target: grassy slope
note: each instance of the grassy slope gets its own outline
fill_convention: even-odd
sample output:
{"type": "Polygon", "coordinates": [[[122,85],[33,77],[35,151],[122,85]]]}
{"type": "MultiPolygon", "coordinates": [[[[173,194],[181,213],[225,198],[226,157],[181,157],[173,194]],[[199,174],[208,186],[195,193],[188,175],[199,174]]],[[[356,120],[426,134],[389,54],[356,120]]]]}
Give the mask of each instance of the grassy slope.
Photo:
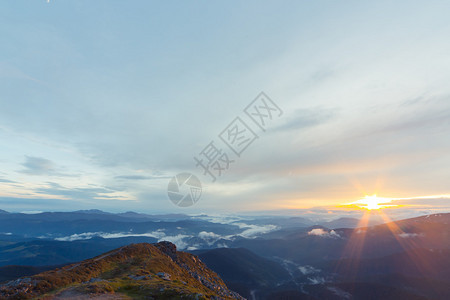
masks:
{"type": "Polygon", "coordinates": [[[139,299],[151,295],[160,299],[175,297],[188,299],[197,297],[207,299],[217,296],[227,299],[231,299],[233,295],[228,290],[222,280],[196,257],[188,253],[178,252],[172,258],[154,245],[148,244],[135,244],[117,249],[97,257],[85,261],[42,273],[28,278],[12,286],[0,288],[0,295],[17,298],[28,298],[39,297],[43,299],[51,299],[58,295],[69,292],[81,294],[111,294],[118,293],[126,295],[135,299],[139,299]],[[165,280],[157,276],[158,271],[170,274],[170,280],[165,280]],[[141,280],[130,278],[130,276],[147,276],[141,280]],[[100,281],[91,283],[87,282],[94,278],[100,281]]]}

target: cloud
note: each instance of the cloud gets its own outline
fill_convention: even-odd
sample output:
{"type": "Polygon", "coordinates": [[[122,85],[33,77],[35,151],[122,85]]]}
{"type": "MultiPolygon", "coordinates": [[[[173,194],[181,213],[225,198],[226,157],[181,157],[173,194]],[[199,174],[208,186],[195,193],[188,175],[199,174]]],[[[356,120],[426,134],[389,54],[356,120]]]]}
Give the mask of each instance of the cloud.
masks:
{"type": "Polygon", "coordinates": [[[289,117],[287,119],[284,124],[277,127],[272,130],[274,131],[298,130],[316,126],[326,123],[330,121],[335,117],[337,113],[337,109],[312,108],[308,109],[301,109],[297,110],[289,117]]]}
{"type": "Polygon", "coordinates": [[[52,161],[44,158],[31,156],[25,156],[25,161],[21,165],[26,168],[18,171],[21,173],[31,175],[55,176],[60,177],[73,177],[77,175],[72,174],[68,174],[60,171],[63,169],[59,167],[52,161]]]}
{"type": "Polygon", "coordinates": [[[328,291],[329,290],[339,297],[339,298],[344,299],[351,299],[354,297],[351,294],[337,287],[331,286],[327,287],[328,291]]]}
{"type": "Polygon", "coordinates": [[[200,238],[205,239],[220,239],[221,237],[221,235],[216,234],[213,232],[209,232],[203,231],[198,234],[199,239],[200,238]]]}
{"type": "Polygon", "coordinates": [[[450,95],[444,95],[446,96],[434,97],[426,97],[414,98],[409,101],[406,101],[400,104],[399,107],[405,106],[402,118],[394,118],[390,123],[383,125],[373,133],[387,133],[391,134],[394,132],[414,132],[418,133],[423,132],[427,132],[431,130],[435,131],[444,128],[448,129],[450,124],[448,121],[450,118],[450,95]]]}
{"type": "Polygon", "coordinates": [[[170,176],[153,176],[135,175],[119,175],[121,176],[117,176],[113,177],[116,179],[133,180],[146,180],[163,179],[168,179],[172,177],[170,176]]]}
{"type": "Polygon", "coordinates": [[[67,199],[78,200],[92,200],[96,199],[113,200],[134,200],[124,192],[120,192],[109,188],[97,186],[95,187],[65,187],[57,183],[49,182],[47,187],[41,187],[34,189],[35,192],[43,194],[50,195],[59,196],[67,199]]]}
{"type": "Polygon", "coordinates": [[[318,284],[322,284],[326,282],[324,278],[322,277],[308,277],[309,282],[314,285],[318,284]]]}
{"type": "Polygon", "coordinates": [[[38,157],[26,156],[26,160],[22,165],[26,168],[20,172],[32,175],[47,175],[54,174],[55,172],[55,164],[51,161],[50,160],[38,157]]]}
{"type": "Polygon", "coordinates": [[[116,179],[120,179],[133,180],[146,180],[151,179],[153,178],[149,176],[137,175],[123,175],[119,176],[115,176],[116,179]]]}
{"type": "Polygon", "coordinates": [[[209,232],[203,231],[198,234],[198,237],[204,240],[208,245],[212,245],[213,244],[220,239],[228,239],[231,237],[227,236],[222,236],[213,232],[209,232]]]}
{"type": "Polygon", "coordinates": [[[180,249],[184,249],[189,245],[183,240],[190,236],[181,234],[175,235],[166,235],[162,229],[158,229],[158,230],[151,232],[139,234],[128,232],[113,233],[95,232],[89,232],[77,234],[70,235],[70,236],[55,238],[55,240],[60,241],[69,241],[84,240],[91,239],[95,237],[101,237],[107,239],[129,237],[146,237],[158,239],[158,241],[169,241],[173,243],[180,249]]]}
{"type": "Polygon", "coordinates": [[[233,223],[233,224],[238,226],[243,229],[244,229],[239,235],[246,238],[253,238],[259,235],[267,233],[275,230],[279,228],[278,227],[274,225],[269,224],[267,225],[257,225],[241,223],[233,223]]]}
{"type": "Polygon", "coordinates": [[[160,238],[165,236],[166,235],[162,232],[158,231],[154,231],[154,232],[138,234],[126,232],[116,233],[93,232],[89,232],[77,234],[70,235],[70,236],[55,238],[55,240],[60,241],[67,241],[86,240],[91,239],[95,237],[101,237],[107,239],[117,238],[130,237],[143,237],[160,238]]]}
{"type": "Polygon", "coordinates": [[[325,237],[329,237],[340,238],[340,235],[338,234],[333,230],[329,231],[329,232],[321,228],[315,228],[308,232],[308,235],[325,237]]]}
{"type": "Polygon", "coordinates": [[[422,236],[422,234],[412,233],[402,233],[397,235],[402,238],[413,238],[417,237],[422,236]]]}
{"type": "Polygon", "coordinates": [[[298,266],[298,268],[303,275],[307,275],[316,273],[320,272],[320,269],[317,269],[311,266],[307,265],[303,266],[298,266]]]}
{"type": "MultiPolygon", "coordinates": [[[[107,239],[113,238],[134,237],[145,237],[154,238],[160,241],[169,241],[177,245],[178,248],[185,249],[189,246],[191,251],[192,250],[201,246],[197,244],[189,244],[189,239],[195,237],[194,235],[181,234],[167,235],[163,229],[159,229],[157,230],[145,233],[121,232],[112,233],[104,232],[89,232],[73,234],[69,236],[59,237],[55,238],[55,240],[62,241],[71,241],[91,239],[95,237],[101,237],[107,239]]],[[[244,230],[242,233],[235,235],[228,235],[224,236],[212,232],[202,231],[197,234],[197,237],[205,241],[209,246],[221,239],[225,239],[230,240],[238,236],[249,238],[253,238],[262,233],[265,233],[272,230],[277,227],[272,225],[262,226],[257,226],[244,224],[240,224],[244,230]]],[[[217,247],[227,247],[223,244],[217,247]]]]}
{"type": "Polygon", "coordinates": [[[429,207],[435,208],[439,208],[450,209],[450,195],[432,195],[428,196],[417,197],[405,198],[397,198],[392,200],[392,204],[403,206],[407,206],[411,205],[417,208],[431,208],[429,207]]]}
{"type": "MultiPolygon", "coordinates": [[[[207,214],[201,214],[203,215],[198,215],[191,217],[194,219],[198,219],[207,221],[215,223],[226,224],[232,224],[235,222],[244,220],[244,218],[240,216],[236,215],[224,214],[217,215],[219,214],[211,214],[205,215],[207,214]]],[[[239,224],[235,224],[233,225],[237,225],[239,224]]]]}
{"type": "Polygon", "coordinates": [[[188,242],[187,242],[184,240],[190,236],[179,234],[178,235],[168,236],[164,236],[164,237],[159,239],[158,241],[168,241],[174,243],[177,247],[179,249],[186,249],[188,246],[188,242]]]}
{"type": "Polygon", "coordinates": [[[16,183],[16,182],[11,180],[0,178],[0,182],[5,183],[16,183]]]}
{"type": "MultiPolygon", "coordinates": [[[[386,190],[400,189],[415,194],[446,193],[448,173],[448,100],[422,104],[428,92],[448,94],[449,69],[442,67],[448,45],[447,26],[435,31],[436,22],[447,24],[446,18],[431,6],[424,9],[416,5],[409,7],[412,14],[402,14],[401,4],[385,11],[393,22],[380,22],[370,1],[359,7],[343,6],[341,15],[330,22],[331,10],[294,19],[297,14],[317,9],[311,2],[282,10],[286,17],[269,21],[275,30],[252,30],[265,28],[268,22],[261,12],[250,16],[242,8],[233,20],[224,18],[224,23],[240,21],[243,26],[205,26],[212,16],[191,24],[167,27],[162,34],[156,26],[139,26],[119,16],[126,4],[118,3],[102,17],[107,24],[111,19],[120,22],[91,31],[98,19],[94,9],[83,11],[66,4],[62,17],[77,19],[81,11],[87,16],[75,35],[55,25],[48,18],[19,20],[20,13],[2,22],[4,28],[14,28],[16,34],[10,45],[0,50],[6,59],[14,52],[14,61],[0,64],[0,77],[9,78],[2,91],[0,119],[15,131],[33,137],[32,147],[24,146],[23,139],[7,139],[7,147],[2,147],[1,159],[5,161],[30,152],[57,161],[66,161],[83,170],[83,174],[93,171],[97,175],[85,180],[97,186],[123,185],[138,198],[132,209],[178,211],[167,198],[167,183],[149,181],[153,167],[173,175],[187,168],[195,169],[192,157],[202,149],[256,94],[255,90],[264,89],[286,113],[270,130],[274,133],[262,136],[224,176],[234,194],[224,194],[210,185],[196,206],[185,210],[189,212],[258,209],[269,203],[274,207],[325,205],[345,199],[350,202],[359,191],[348,181],[366,181],[365,188],[380,177],[386,178],[386,190]],[[186,37],[200,28],[208,38],[227,28],[220,41],[213,42],[210,38],[186,40],[186,49],[171,46],[178,43],[177,35],[186,37]],[[418,30],[430,36],[426,43],[410,34],[418,30]],[[240,189],[239,181],[257,182],[254,189],[240,189]],[[51,83],[51,88],[32,82],[34,76],[51,83]],[[356,17],[365,19],[363,26],[351,26],[356,17]],[[239,33],[250,30],[254,33],[254,40],[239,33]],[[75,154],[69,159],[61,159],[61,153],[68,152],[75,154]],[[414,22],[412,15],[431,22],[414,22]],[[143,175],[131,175],[138,169],[145,169],[143,175]],[[307,23],[312,30],[302,30],[307,23]],[[86,161],[92,169],[85,170],[86,161]],[[398,106],[409,98],[407,105],[398,106]],[[66,148],[54,147],[56,143],[66,148]]],[[[53,161],[28,158],[22,172],[31,175],[62,175],[53,161]]],[[[154,14],[160,10],[142,9],[134,13],[136,20],[160,19],[154,14]]],[[[173,14],[176,25],[183,24],[185,12],[162,9],[173,14]]],[[[95,190],[77,190],[73,198],[95,197],[95,190]]],[[[258,7],[264,12],[274,9],[272,5],[258,7]]],[[[109,207],[104,201],[95,203],[101,208],[109,207]]]]}

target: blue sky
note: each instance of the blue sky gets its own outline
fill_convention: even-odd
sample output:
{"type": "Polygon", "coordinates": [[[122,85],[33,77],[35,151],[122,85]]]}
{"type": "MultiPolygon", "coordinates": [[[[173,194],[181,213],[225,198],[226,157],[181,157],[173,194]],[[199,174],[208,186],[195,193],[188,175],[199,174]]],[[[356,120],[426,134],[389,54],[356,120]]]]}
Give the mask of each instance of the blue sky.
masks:
{"type": "Polygon", "coordinates": [[[110,211],[182,212],[186,213],[285,209],[330,206],[352,202],[367,195],[401,198],[419,211],[448,210],[450,167],[450,85],[450,22],[448,18],[450,3],[443,1],[263,1],[192,2],[120,1],[3,1],[0,5],[0,155],[0,208],[13,211],[62,210],[98,208],[110,211]],[[195,165],[193,158],[231,122],[262,90],[283,109],[283,116],[273,121],[266,132],[257,131],[259,137],[216,182],[212,183],[195,165]],[[203,196],[197,204],[189,208],[178,208],[167,199],[167,185],[170,178],[181,172],[193,172],[203,182],[203,196]]]}

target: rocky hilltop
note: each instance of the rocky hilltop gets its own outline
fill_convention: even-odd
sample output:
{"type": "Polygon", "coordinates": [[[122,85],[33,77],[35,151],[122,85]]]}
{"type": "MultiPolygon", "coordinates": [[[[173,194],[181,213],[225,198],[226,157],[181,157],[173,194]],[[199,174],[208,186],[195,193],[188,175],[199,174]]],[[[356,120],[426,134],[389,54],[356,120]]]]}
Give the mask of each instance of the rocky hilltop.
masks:
{"type": "Polygon", "coordinates": [[[155,244],[142,243],[128,245],[87,260],[35,275],[11,281],[0,286],[0,299],[27,299],[31,298],[48,299],[82,299],[86,298],[103,299],[245,299],[238,294],[228,289],[220,277],[206,266],[197,256],[183,252],[177,251],[176,246],[169,242],[162,242],[155,244]]]}

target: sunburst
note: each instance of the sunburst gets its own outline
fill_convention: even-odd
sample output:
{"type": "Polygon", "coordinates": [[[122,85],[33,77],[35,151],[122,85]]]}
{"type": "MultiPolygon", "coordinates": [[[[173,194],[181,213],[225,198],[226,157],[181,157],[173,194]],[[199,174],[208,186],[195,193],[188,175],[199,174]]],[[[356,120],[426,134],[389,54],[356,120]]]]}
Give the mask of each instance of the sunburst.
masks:
{"type": "Polygon", "coordinates": [[[389,207],[394,207],[398,205],[387,204],[394,200],[390,198],[385,198],[379,197],[375,194],[371,196],[367,195],[364,198],[356,201],[352,203],[350,203],[360,208],[370,210],[377,210],[389,207]]]}

